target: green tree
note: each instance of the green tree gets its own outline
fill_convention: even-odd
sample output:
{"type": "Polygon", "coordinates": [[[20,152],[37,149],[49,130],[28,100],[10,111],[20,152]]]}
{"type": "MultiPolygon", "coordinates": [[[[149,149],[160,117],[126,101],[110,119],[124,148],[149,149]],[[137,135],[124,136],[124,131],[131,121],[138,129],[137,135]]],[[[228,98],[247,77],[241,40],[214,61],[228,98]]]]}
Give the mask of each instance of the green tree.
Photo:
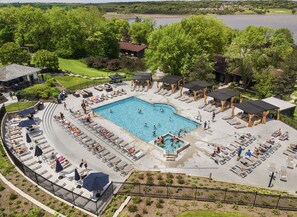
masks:
{"type": "Polygon", "coordinates": [[[56,70],[59,68],[58,56],[53,52],[52,52],[45,50],[38,50],[34,55],[32,59],[32,62],[38,67],[42,68],[46,68],[51,71],[56,70]]]}
{"type": "Polygon", "coordinates": [[[259,97],[262,98],[268,97],[273,95],[273,78],[271,74],[271,70],[275,70],[273,68],[269,68],[261,72],[256,72],[253,77],[256,84],[254,85],[254,89],[256,90],[259,97]]]}
{"type": "Polygon", "coordinates": [[[4,65],[15,63],[20,64],[29,62],[30,58],[30,56],[27,50],[21,49],[21,47],[15,43],[13,42],[6,42],[0,49],[0,62],[4,65]]]}
{"type": "Polygon", "coordinates": [[[212,82],[215,77],[214,72],[213,74],[214,67],[214,63],[210,61],[208,56],[207,54],[204,54],[197,56],[195,62],[191,65],[189,69],[188,76],[187,76],[189,81],[196,80],[203,80],[207,81],[212,82]]]}
{"type": "Polygon", "coordinates": [[[144,19],[143,21],[135,22],[130,25],[129,33],[131,37],[133,42],[137,44],[147,44],[147,40],[150,33],[153,31],[155,22],[151,19],[144,19]]]}
{"type": "Polygon", "coordinates": [[[17,25],[16,14],[17,16],[17,9],[13,7],[10,7],[6,8],[0,9],[0,46],[7,42],[13,42],[14,38],[14,32],[16,31],[17,25]]]}

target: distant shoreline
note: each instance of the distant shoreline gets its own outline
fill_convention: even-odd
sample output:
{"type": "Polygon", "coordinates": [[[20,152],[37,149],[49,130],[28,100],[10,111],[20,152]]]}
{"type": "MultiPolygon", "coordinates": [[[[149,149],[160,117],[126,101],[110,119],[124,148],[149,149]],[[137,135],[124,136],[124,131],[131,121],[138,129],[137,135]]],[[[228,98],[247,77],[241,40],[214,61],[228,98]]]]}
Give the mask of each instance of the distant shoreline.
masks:
{"type": "Polygon", "coordinates": [[[127,19],[133,19],[137,17],[142,18],[154,18],[152,19],[161,18],[185,18],[190,16],[192,15],[179,15],[173,14],[175,15],[161,14],[120,14],[113,12],[109,12],[104,14],[104,17],[108,19],[114,18],[127,19]]]}

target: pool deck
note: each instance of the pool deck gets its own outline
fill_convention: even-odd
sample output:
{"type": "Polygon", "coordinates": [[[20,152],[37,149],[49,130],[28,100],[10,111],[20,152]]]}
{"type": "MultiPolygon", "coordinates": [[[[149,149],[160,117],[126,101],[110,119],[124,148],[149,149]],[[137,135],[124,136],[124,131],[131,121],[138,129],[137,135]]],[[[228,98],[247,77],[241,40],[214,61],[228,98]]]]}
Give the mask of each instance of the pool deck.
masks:
{"type": "MultiPolygon", "coordinates": [[[[217,114],[214,122],[210,121],[210,129],[204,130],[203,126],[197,128],[186,135],[183,139],[191,144],[187,149],[181,152],[175,161],[166,162],[160,149],[151,144],[147,143],[106,119],[96,115],[93,120],[104,127],[118,135],[127,142],[134,144],[137,149],[141,149],[146,155],[135,162],[129,159],[123,155],[122,158],[133,165],[135,169],[142,170],[150,170],[166,172],[181,173],[198,176],[208,176],[212,173],[212,178],[216,180],[249,185],[260,187],[267,187],[270,178],[269,177],[268,169],[269,163],[275,163],[278,171],[282,165],[286,167],[287,156],[283,154],[289,144],[297,141],[297,131],[280,121],[275,120],[271,120],[264,124],[260,124],[250,128],[236,129],[221,118],[231,113],[230,109],[222,113],[217,114]],[[236,156],[222,166],[217,164],[205,153],[214,151],[208,144],[220,144],[225,146],[233,142],[239,136],[237,134],[250,133],[258,139],[247,148],[253,151],[255,146],[271,138],[271,134],[280,127],[283,132],[289,131],[289,140],[285,141],[280,141],[281,147],[265,161],[244,178],[242,178],[228,170],[236,163],[236,156]]],[[[198,99],[198,101],[189,103],[182,102],[174,98],[179,92],[172,96],[166,96],[154,94],[157,89],[156,84],[147,92],[131,92],[130,82],[119,84],[113,89],[125,89],[128,94],[104,101],[90,106],[92,108],[107,104],[127,97],[134,96],[152,103],[165,103],[175,107],[178,114],[198,122],[196,118],[199,110],[202,117],[202,122],[210,120],[213,114],[197,108],[203,103],[203,99],[198,99]]],[[[58,151],[69,158],[69,161],[79,165],[81,158],[87,159],[90,168],[108,173],[112,181],[124,181],[127,177],[121,176],[108,167],[79,144],[63,131],[61,131],[61,127],[53,123],[52,126],[53,134],[47,136],[58,151]]],[[[288,182],[280,181],[279,176],[273,181],[273,189],[283,190],[292,193],[296,192],[297,168],[292,169],[287,169],[288,182]]],[[[79,109],[82,101],[82,97],[77,98],[71,95],[66,98],[67,107],[73,110],[79,109]]],[[[69,119],[69,112],[65,111],[62,104],[59,104],[52,115],[64,112],[65,116],[69,119]]],[[[95,135],[82,127],[77,120],[72,122],[78,126],[87,134],[94,139],[95,135]]],[[[96,96],[106,92],[100,92],[92,88],[88,88],[96,96]]],[[[110,150],[117,155],[121,155],[118,150],[110,150]]],[[[297,161],[295,158],[295,165],[297,161]]]]}

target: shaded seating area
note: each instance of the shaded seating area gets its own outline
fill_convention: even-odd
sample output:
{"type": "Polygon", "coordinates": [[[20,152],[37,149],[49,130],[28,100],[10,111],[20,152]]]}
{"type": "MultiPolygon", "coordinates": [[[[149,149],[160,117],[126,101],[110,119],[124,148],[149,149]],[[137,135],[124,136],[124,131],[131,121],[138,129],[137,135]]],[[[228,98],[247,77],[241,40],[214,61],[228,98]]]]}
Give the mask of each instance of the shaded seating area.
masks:
{"type": "Polygon", "coordinates": [[[167,75],[157,81],[157,88],[159,88],[159,87],[159,83],[161,82],[163,83],[161,87],[160,88],[167,89],[167,90],[171,90],[171,94],[173,94],[177,88],[178,90],[182,85],[183,81],[184,81],[182,76],[172,75],[167,75]]]}
{"type": "Polygon", "coordinates": [[[208,87],[212,86],[211,84],[205,81],[197,80],[196,81],[192,81],[186,84],[181,88],[180,92],[181,97],[183,93],[182,92],[183,87],[189,89],[190,93],[193,93],[194,101],[198,100],[197,99],[197,95],[201,95],[204,99],[205,104],[206,102],[207,95],[206,97],[207,89],[208,87]]]}
{"type": "Polygon", "coordinates": [[[266,122],[267,116],[271,110],[276,110],[277,114],[277,120],[279,117],[279,112],[278,114],[279,108],[279,107],[273,105],[262,100],[255,100],[257,101],[252,101],[241,103],[236,103],[232,109],[232,115],[234,115],[234,107],[236,107],[243,111],[244,112],[242,116],[244,119],[247,115],[248,125],[250,127],[251,127],[260,123],[261,123],[265,124],[266,122]]]}
{"type": "MultiPolygon", "coordinates": [[[[240,93],[227,88],[222,88],[224,89],[219,89],[215,91],[208,93],[207,92],[207,97],[208,96],[213,98],[215,102],[219,102],[219,103],[221,107],[221,111],[223,111],[225,110],[227,106],[226,104],[229,104],[229,108],[232,108],[234,103],[235,97],[239,96],[241,102],[241,95],[240,93]]],[[[206,103],[206,98],[205,101],[206,103]]]]}
{"type": "Polygon", "coordinates": [[[147,86],[147,90],[146,91],[150,88],[152,80],[152,75],[149,73],[143,72],[140,72],[136,73],[134,77],[133,76],[131,84],[132,88],[132,91],[134,91],[138,85],[139,86],[143,88],[141,89],[142,91],[145,87],[145,85],[147,86]]]}
{"type": "Polygon", "coordinates": [[[115,74],[114,74],[108,77],[111,78],[111,82],[109,83],[121,83],[123,78],[127,78],[126,77],[121,75],[117,73],[115,74]]]}

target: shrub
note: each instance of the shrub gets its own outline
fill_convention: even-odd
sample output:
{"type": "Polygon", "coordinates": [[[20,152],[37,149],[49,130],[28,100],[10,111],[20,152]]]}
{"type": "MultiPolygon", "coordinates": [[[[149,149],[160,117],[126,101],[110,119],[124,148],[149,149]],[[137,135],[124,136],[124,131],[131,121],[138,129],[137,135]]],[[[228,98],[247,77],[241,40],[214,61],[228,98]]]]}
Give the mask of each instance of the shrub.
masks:
{"type": "Polygon", "coordinates": [[[163,178],[161,174],[160,173],[157,177],[158,180],[163,180],[163,178]]]}
{"type": "Polygon", "coordinates": [[[167,175],[166,173],[167,179],[173,179],[174,177],[171,173],[167,173],[167,175]]]}
{"type": "Polygon", "coordinates": [[[145,174],[141,173],[138,175],[138,179],[143,180],[144,179],[144,175],[145,174]]]}
{"type": "Polygon", "coordinates": [[[182,179],[178,179],[177,183],[178,181],[178,184],[184,184],[186,182],[182,179]]]}
{"type": "Polygon", "coordinates": [[[150,206],[153,202],[154,201],[149,198],[147,198],[146,203],[147,206],[150,206]]]}
{"type": "Polygon", "coordinates": [[[14,200],[18,198],[18,195],[14,193],[10,193],[9,198],[10,200],[14,200]]]}
{"type": "Polygon", "coordinates": [[[157,203],[156,206],[156,208],[160,208],[159,209],[163,208],[163,205],[161,203],[157,203]]]}
{"type": "Polygon", "coordinates": [[[210,205],[209,203],[205,202],[203,205],[203,206],[205,209],[209,209],[210,205]]]}
{"type": "Polygon", "coordinates": [[[159,199],[159,203],[164,203],[164,200],[163,199],[159,199]]]}
{"type": "Polygon", "coordinates": [[[143,208],[143,214],[148,214],[148,212],[146,208],[143,208]]]}
{"type": "Polygon", "coordinates": [[[274,215],[280,215],[280,211],[277,209],[273,209],[272,212],[274,215]]]}
{"type": "Polygon", "coordinates": [[[149,184],[153,184],[154,179],[152,178],[154,177],[148,177],[147,180],[147,182],[145,183],[149,184]]]}
{"type": "Polygon", "coordinates": [[[0,186],[0,192],[6,189],[5,188],[5,187],[1,185],[0,186]]]}
{"type": "Polygon", "coordinates": [[[159,185],[164,186],[166,185],[166,182],[162,180],[160,180],[159,183],[159,185]]]}
{"type": "Polygon", "coordinates": [[[143,200],[139,197],[133,197],[132,200],[134,204],[138,204],[143,200]]]}
{"type": "Polygon", "coordinates": [[[222,208],[223,206],[222,202],[220,201],[216,202],[217,209],[218,208],[222,208]]]}
{"type": "MultiPolygon", "coordinates": [[[[19,93],[19,97],[21,98],[32,99],[41,99],[39,98],[47,99],[51,97],[55,97],[59,94],[59,90],[55,87],[52,87],[46,84],[36,84],[36,85],[29,87],[23,90],[19,93]]],[[[52,85],[52,83],[49,84],[52,85]]]]}
{"type": "Polygon", "coordinates": [[[129,205],[128,207],[128,211],[133,213],[138,211],[138,209],[136,205],[129,205]]]}
{"type": "Polygon", "coordinates": [[[238,205],[237,204],[233,204],[232,207],[233,208],[231,209],[238,210],[238,205]]]}

